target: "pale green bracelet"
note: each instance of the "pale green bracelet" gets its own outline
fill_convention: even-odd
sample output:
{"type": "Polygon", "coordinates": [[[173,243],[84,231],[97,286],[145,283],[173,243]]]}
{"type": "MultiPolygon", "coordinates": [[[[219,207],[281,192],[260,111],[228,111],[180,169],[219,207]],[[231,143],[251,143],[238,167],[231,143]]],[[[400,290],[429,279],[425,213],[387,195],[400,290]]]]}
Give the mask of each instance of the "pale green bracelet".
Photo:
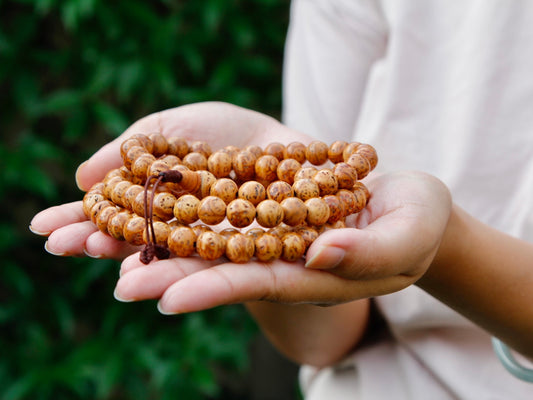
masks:
{"type": "Polygon", "coordinates": [[[503,365],[507,370],[509,372],[516,377],[524,381],[533,383],[533,369],[527,368],[520,364],[515,358],[512,354],[508,346],[496,338],[492,338],[492,342],[494,350],[498,358],[503,365]]]}

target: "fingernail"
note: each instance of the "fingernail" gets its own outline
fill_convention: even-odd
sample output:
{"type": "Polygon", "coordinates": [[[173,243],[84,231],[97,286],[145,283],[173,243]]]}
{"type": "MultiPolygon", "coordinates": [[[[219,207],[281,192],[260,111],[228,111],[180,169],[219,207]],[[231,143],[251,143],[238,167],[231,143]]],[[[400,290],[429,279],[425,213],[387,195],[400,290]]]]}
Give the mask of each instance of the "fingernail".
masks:
{"type": "Polygon", "coordinates": [[[342,248],[331,246],[321,246],[314,256],[307,260],[305,266],[306,268],[325,269],[330,269],[334,268],[340,264],[344,258],[346,253],[342,248]]]}
{"type": "Polygon", "coordinates": [[[88,162],[88,160],[80,164],[77,169],[75,175],[75,180],[76,184],[80,190],[84,190],[81,185],[79,181],[79,172],[88,162]]]}
{"type": "Polygon", "coordinates": [[[136,300],[132,299],[125,299],[121,297],[118,293],[117,289],[116,287],[113,293],[114,298],[118,301],[126,303],[133,302],[136,300]]]}
{"type": "Polygon", "coordinates": [[[83,251],[85,255],[91,258],[98,259],[104,258],[103,257],[103,255],[98,254],[96,255],[92,254],[87,251],[88,250],[84,248],[83,251]]]}
{"type": "Polygon", "coordinates": [[[161,307],[161,302],[160,300],[157,304],[157,309],[161,314],[166,315],[175,315],[180,313],[178,312],[172,312],[164,310],[162,306],[161,307]]]}
{"type": "Polygon", "coordinates": [[[57,252],[50,250],[48,243],[48,241],[46,241],[44,245],[44,249],[50,254],[56,256],[64,256],[67,254],[64,252],[57,252]]]}
{"type": "Polygon", "coordinates": [[[33,233],[37,235],[44,236],[48,236],[52,233],[49,231],[46,232],[35,230],[31,224],[29,226],[29,230],[33,233]]]}

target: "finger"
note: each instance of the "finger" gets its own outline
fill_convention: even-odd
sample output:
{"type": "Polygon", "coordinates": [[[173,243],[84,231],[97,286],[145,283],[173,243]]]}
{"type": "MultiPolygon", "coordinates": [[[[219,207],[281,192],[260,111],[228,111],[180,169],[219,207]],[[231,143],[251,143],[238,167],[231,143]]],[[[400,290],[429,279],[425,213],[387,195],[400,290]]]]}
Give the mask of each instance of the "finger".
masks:
{"type": "Polygon", "coordinates": [[[99,231],[97,231],[87,237],[84,247],[84,254],[93,258],[101,258],[121,260],[130,255],[139,251],[139,247],[130,244],[124,241],[117,240],[99,231]]]}
{"type": "Polygon", "coordinates": [[[29,229],[34,233],[43,236],[49,236],[54,231],[64,226],[85,221],[88,219],[84,214],[81,201],[74,202],[52,207],[42,211],[35,215],[30,223],[29,229]]]}
{"type": "Polygon", "coordinates": [[[85,255],[85,242],[89,236],[96,232],[97,228],[89,221],[85,221],[67,225],[53,231],[45,244],[45,249],[51,254],[61,256],[80,256],[85,255]]]}

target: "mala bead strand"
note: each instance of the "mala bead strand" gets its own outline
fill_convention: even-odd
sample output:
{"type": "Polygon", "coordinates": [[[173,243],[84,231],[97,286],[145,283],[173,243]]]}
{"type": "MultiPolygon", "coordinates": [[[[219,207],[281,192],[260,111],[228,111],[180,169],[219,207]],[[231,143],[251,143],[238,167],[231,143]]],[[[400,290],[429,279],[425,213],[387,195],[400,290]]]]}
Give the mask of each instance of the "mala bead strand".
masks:
{"type": "Polygon", "coordinates": [[[102,182],[96,184],[83,196],[83,212],[101,231],[118,240],[124,240],[133,245],[146,245],[140,258],[147,264],[153,257],[166,258],[171,254],[186,258],[196,253],[207,261],[225,256],[233,262],[244,263],[254,257],[260,261],[267,262],[280,258],[287,261],[294,261],[302,257],[321,231],[345,227],[345,217],[363,210],[370,196],[368,189],[360,180],[376,167],[378,160],[376,151],[371,145],[355,142],[336,141],[329,146],[317,140],[305,145],[296,141],[286,145],[271,142],[264,151],[258,146],[247,146],[243,150],[231,145],[214,152],[206,142],[196,141],[189,143],[183,138],[167,138],[158,132],[147,135],[139,134],[130,136],[119,146],[124,165],[107,173],[102,182]],[[209,227],[221,223],[225,218],[233,227],[216,232],[209,227]],[[244,234],[240,230],[251,225],[254,221],[263,228],[251,228],[244,234]],[[324,168],[328,162],[334,165],[330,168],[324,168]]]}

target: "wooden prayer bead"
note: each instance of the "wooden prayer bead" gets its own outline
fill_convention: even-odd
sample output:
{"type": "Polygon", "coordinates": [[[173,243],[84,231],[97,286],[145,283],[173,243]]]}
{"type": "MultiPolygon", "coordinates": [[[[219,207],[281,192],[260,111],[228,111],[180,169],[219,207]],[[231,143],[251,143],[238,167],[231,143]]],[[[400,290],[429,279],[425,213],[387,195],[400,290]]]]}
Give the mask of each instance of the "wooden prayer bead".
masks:
{"type": "Polygon", "coordinates": [[[312,198],[305,201],[305,204],[308,210],[306,222],[311,226],[317,226],[324,225],[328,221],[330,213],[329,207],[327,203],[321,198],[312,198]]]}
{"type": "Polygon", "coordinates": [[[226,257],[235,263],[244,263],[249,261],[253,257],[255,249],[254,240],[249,236],[240,233],[236,233],[228,238],[226,244],[226,257]]]}
{"type": "Polygon", "coordinates": [[[203,170],[204,171],[196,171],[196,173],[199,177],[200,183],[198,190],[195,191],[195,195],[200,199],[205,197],[210,194],[211,187],[217,180],[215,176],[211,172],[203,170]]]}
{"type": "Polygon", "coordinates": [[[189,151],[189,146],[187,142],[184,138],[180,137],[172,137],[168,139],[167,138],[168,145],[168,149],[169,153],[175,155],[179,158],[182,159],[189,151]]]}
{"type": "Polygon", "coordinates": [[[239,189],[236,183],[232,180],[228,178],[222,178],[213,183],[210,189],[210,196],[220,197],[227,205],[237,197],[238,189],[239,189]]]}
{"type": "Polygon", "coordinates": [[[321,165],[328,161],[328,146],[324,143],[320,141],[313,141],[307,146],[306,151],[306,158],[311,164],[316,165],[321,165]]]}
{"type": "Polygon", "coordinates": [[[364,156],[356,152],[351,155],[346,162],[355,169],[357,173],[358,179],[362,179],[367,176],[371,169],[370,163],[364,156]]]}
{"type": "MultiPolygon", "coordinates": [[[[160,221],[153,221],[153,227],[156,240],[155,243],[159,245],[164,245],[165,247],[168,243],[168,238],[171,232],[170,228],[167,223],[160,221]]],[[[143,240],[145,244],[149,242],[146,228],[143,232],[143,240]]]]}
{"type": "Polygon", "coordinates": [[[346,145],[343,151],[343,159],[346,163],[349,158],[355,151],[360,144],[359,142],[353,142],[346,145]]]}
{"type": "Polygon", "coordinates": [[[238,197],[243,198],[251,202],[255,206],[266,198],[266,190],[263,185],[256,181],[250,181],[243,183],[240,187],[238,191],[238,197]]]}
{"type": "Polygon", "coordinates": [[[206,232],[210,232],[213,230],[208,226],[203,224],[200,224],[192,226],[192,228],[197,237],[201,235],[202,233],[206,232]]]}
{"type": "Polygon", "coordinates": [[[356,181],[358,182],[355,182],[352,188],[353,191],[360,190],[362,190],[364,193],[367,200],[367,202],[370,197],[370,192],[366,185],[360,181],[356,181]]]}
{"type": "Polygon", "coordinates": [[[284,213],[283,209],[279,203],[273,200],[267,199],[258,204],[256,208],[257,222],[262,226],[267,228],[271,228],[277,226],[283,221],[284,213]]]}
{"type": "MultiPolygon", "coordinates": [[[[139,192],[131,204],[132,204],[132,211],[136,214],[140,216],[145,216],[145,193],[144,189],[140,192],[139,192]]],[[[147,193],[146,192],[146,196],[147,204],[151,201],[152,195],[151,191],[147,193]]]]}
{"type": "Polygon", "coordinates": [[[319,234],[317,230],[311,227],[307,226],[300,226],[296,228],[294,232],[298,234],[304,240],[306,249],[318,238],[319,234]]]}
{"type": "Polygon", "coordinates": [[[367,199],[366,194],[363,188],[359,187],[358,188],[353,190],[353,193],[355,197],[355,204],[353,213],[357,213],[364,209],[367,203],[367,199]]]}
{"type": "Polygon", "coordinates": [[[130,148],[136,146],[143,147],[141,141],[138,141],[140,140],[134,138],[130,138],[121,143],[120,152],[122,159],[124,159],[127,153],[130,148]]]}
{"type": "Polygon", "coordinates": [[[203,141],[194,141],[190,144],[189,149],[191,153],[197,152],[200,153],[204,155],[206,159],[212,154],[212,150],[209,144],[203,141]]]}
{"type": "Polygon", "coordinates": [[[294,159],[286,159],[281,161],[278,165],[276,173],[279,180],[286,182],[290,184],[294,183],[294,178],[297,171],[301,169],[301,163],[300,163],[294,159]]]}
{"type": "Polygon", "coordinates": [[[277,169],[279,162],[277,158],[271,155],[263,155],[256,160],[255,167],[255,174],[257,179],[270,182],[274,181],[277,177],[277,169]]]}
{"type": "Polygon", "coordinates": [[[296,226],[302,224],[306,221],[308,212],[307,208],[305,204],[300,198],[296,197],[289,197],[281,202],[280,204],[284,212],[284,217],[283,222],[290,226],[296,226]]]}
{"type": "Polygon", "coordinates": [[[340,220],[345,216],[345,212],[344,205],[341,201],[338,196],[332,195],[327,195],[322,198],[329,207],[329,217],[327,221],[328,225],[334,223],[340,220]]]}
{"type": "Polygon", "coordinates": [[[338,188],[338,182],[336,177],[332,171],[328,169],[320,169],[315,175],[312,179],[318,186],[321,196],[333,194],[337,192],[338,188]]]}
{"type": "Polygon", "coordinates": [[[109,235],[118,240],[124,240],[124,227],[127,222],[131,219],[132,215],[129,211],[121,211],[118,212],[110,218],[109,218],[107,226],[107,231],[109,235]]]}
{"type": "Polygon", "coordinates": [[[198,216],[200,220],[206,224],[211,225],[215,225],[223,221],[225,217],[226,209],[226,204],[221,198],[213,196],[208,196],[200,201],[198,208],[198,216]]]}
{"type": "Polygon", "coordinates": [[[133,216],[124,226],[123,236],[127,242],[133,245],[139,246],[145,243],[143,239],[143,233],[146,228],[145,219],[139,216],[133,216]]]}
{"type": "Polygon", "coordinates": [[[256,228],[252,228],[246,231],[245,234],[250,236],[254,238],[254,240],[256,239],[265,233],[265,232],[262,228],[254,227],[256,228]]]}
{"type": "Polygon", "coordinates": [[[269,233],[264,233],[257,236],[254,241],[255,249],[255,255],[258,260],[264,262],[270,262],[280,258],[282,251],[282,243],[281,239],[274,235],[269,233]]]}
{"type": "Polygon", "coordinates": [[[179,223],[186,224],[192,224],[198,220],[198,207],[200,203],[199,199],[192,195],[183,195],[177,199],[174,205],[173,209],[173,213],[176,219],[179,223]]]}
{"type": "Polygon", "coordinates": [[[151,166],[156,160],[156,159],[153,155],[148,153],[142,154],[133,161],[131,165],[131,170],[134,176],[140,178],[143,182],[150,174],[149,170],[151,166]]]}
{"type": "Polygon", "coordinates": [[[148,153],[153,153],[153,143],[149,138],[149,137],[143,134],[138,133],[131,136],[132,139],[137,139],[142,145],[148,153]]]}
{"type": "Polygon", "coordinates": [[[160,192],[155,195],[153,201],[153,214],[165,221],[170,220],[174,216],[173,213],[174,206],[176,202],[176,197],[170,193],[164,192],[160,192]]]}
{"type": "Polygon", "coordinates": [[[295,181],[303,179],[312,179],[316,174],[318,171],[317,167],[311,166],[309,167],[303,167],[297,171],[294,177],[294,181],[295,181]]]}
{"type": "Polygon", "coordinates": [[[306,250],[306,244],[303,238],[299,234],[291,232],[286,234],[281,238],[282,244],[282,251],[281,258],[286,261],[293,262],[303,257],[306,250]]]}
{"type": "Polygon", "coordinates": [[[250,180],[254,178],[255,174],[255,163],[257,159],[256,155],[249,151],[245,150],[241,151],[234,156],[232,164],[233,164],[233,169],[237,178],[240,180],[250,180]]]}
{"type": "Polygon", "coordinates": [[[112,206],[105,207],[100,210],[97,214],[95,218],[95,223],[98,229],[102,232],[106,233],[109,219],[116,214],[117,214],[118,210],[116,206],[114,205],[110,205],[112,206]]]}
{"type": "Polygon", "coordinates": [[[111,191],[110,196],[110,200],[117,205],[123,207],[125,207],[124,200],[124,195],[127,190],[128,189],[133,185],[131,182],[127,181],[121,181],[116,184],[111,191]]]}
{"type": "Polygon", "coordinates": [[[306,146],[303,144],[299,142],[292,142],[285,147],[284,152],[284,158],[287,159],[291,158],[296,160],[297,161],[301,164],[303,164],[306,160],[306,146]]]}
{"type": "Polygon", "coordinates": [[[91,210],[93,206],[99,202],[107,200],[106,199],[106,198],[102,193],[94,192],[90,191],[85,194],[83,198],[82,205],[83,203],[83,211],[86,217],[90,218],[91,214],[91,210]]]}
{"type": "Polygon", "coordinates": [[[234,228],[226,228],[222,230],[218,233],[221,235],[227,240],[232,236],[235,234],[240,233],[240,231],[234,228]]]}
{"type": "Polygon", "coordinates": [[[147,178],[151,176],[157,176],[161,173],[169,170],[172,166],[172,165],[163,159],[157,159],[150,165],[146,173],[147,178]]]}
{"type": "Polygon", "coordinates": [[[354,213],[356,209],[357,200],[353,192],[345,189],[342,189],[338,191],[336,195],[344,206],[345,214],[345,216],[350,215],[354,213]]]}
{"type": "Polygon", "coordinates": [[[206,156],[202,153],[198,152],[193,152],[187,154],[182,160],[183,165],[184,165],[192,171],[203,170],[207,169],[207,160],[206,156]]]}
{"type": "Polygon", "coordinates": [[[318,197],[320,195],[320,191],[318,186],[316,182],[311,179],[301,179],[296,181],[295,181],[292,187],[294,192],[297,197],[304,201],[314,197],[318,197]]]}
{"type": "Polygon", "coordinates": [[[256,210],[254,205],[249,201],[245,199],[240,198],[232,201],[228,204],[226,211],[226,215],[228,220],[230,224],[238,228],[242,228],[250,225],[254,220],[256,214],[256,210]]]}
{"type": "Polygon", "coordinates": [[[129,169],[130,169],[132,164],[135,160],[135,159],[143,154],[147,154],[147,150],[144,147],[140,146],[131,146],[133,147],[129,148],[127,152],[123,158],[124,165],[129,169]]]}
{"type": "Polygon", "coordinates": [[[115,185],[120,182],[122,182],[125,180],[120,176],[113,176],[106,181],[104,186],[103,189],[103,193],[107,199],[111,199],[111,193],[115,185]]]}
{"type": "Polygon", "coordinates": [[[202,233],[197,237],[196,246],[196,250],[199,255],[205,260],[215,260],[223,256],[226,250],[226,240],[223,236],[218,233],[211,231],[207,231],[202,233]]]}
{"type": "Polygon", "coordinates": [[[357,171],[352,166],[348,164],[343,162],[338,162],[333,169],[333,173],[337,179],[339,189],[351,189],[357,181],[357,171]]]}
{"type": "Polygon", "coordinates": [[[368,144],[361,144],[357,147],[356,152],[362,155],[368,160],[370,165],[370,169],[373,170],[376,166],[378,162],[378,158],[377,153],[374,147],[368,144]]]}
{"type": "Polygon", "coordinates": [[[218,178],[223,178],[229,176],[232,169],[232,157],[227,153],[220,151],[218,151],[211,154],[207,160],[207,167],[210,172],[218,178]]]}
{"type": "Polygon", "coordinates": [[[250,145],[244,148],[246,149],[243,149],[251,152],[251,153],[255,155],[256,159],[260,157],[264,154],[262,148],[256,145],[250,145]]]}
{"type": "Polygon", "coordinates": [[[343,161],[343,152],[348,143],[344,141],[335,141],[329,146],[328,151],[328,157],[331,162],[336,164],[343,161]]]}
{"type": "Polygon", "coordinates": [[[94,224],[96,225],[96,219],[99,212],[104,208],[110,206],[115,206],[113,205],[115,204],[110,201],[106,200],[102,200],[94,204],[91,208],[89,213],[89,217],[94,224]]]}
{"type": "Polygon", "coordinates": [[[281,180],[273,182],[267,187],[266,191],[268,198],[276,201],[280,203],[282,201],[287,198],[294,196],[294,192],[292,186],[288,183],[281,180]]]}
{"type": "Polygon", "coordinates": [[[155,157],[159,157],[167,153],[168,149],[168,143],[165,137],[160,133],[153,133],[148,135],[149,139],[152,141],[153,145],[153,149],[151,152],[155,157]]]}
{"type": "Polygon", "coordinates": [[[133,210],[133,204],[136,198],[139,194],[145,190],[142,186],[136,184],[132,184],[124,193],[122,198],[122,202],[124,207],[131,211],[133,210]]]}
{"type": "Polygon", "coordinates": [[[282,144],[277,142],[273,142],[266,146],[263,153],[266,155],[271,155],[275,157],[280,161],[284,159],[284,154],[285,146],[282,144]]]}
{"type": "Polygon", "coordinates": [[[168,247],[171,252],[180,257],[188,257],[195,253],[197,236],[192,228],[183,226],[184,227],[178,227],[171,232],[168,238],[168,247]]]}

